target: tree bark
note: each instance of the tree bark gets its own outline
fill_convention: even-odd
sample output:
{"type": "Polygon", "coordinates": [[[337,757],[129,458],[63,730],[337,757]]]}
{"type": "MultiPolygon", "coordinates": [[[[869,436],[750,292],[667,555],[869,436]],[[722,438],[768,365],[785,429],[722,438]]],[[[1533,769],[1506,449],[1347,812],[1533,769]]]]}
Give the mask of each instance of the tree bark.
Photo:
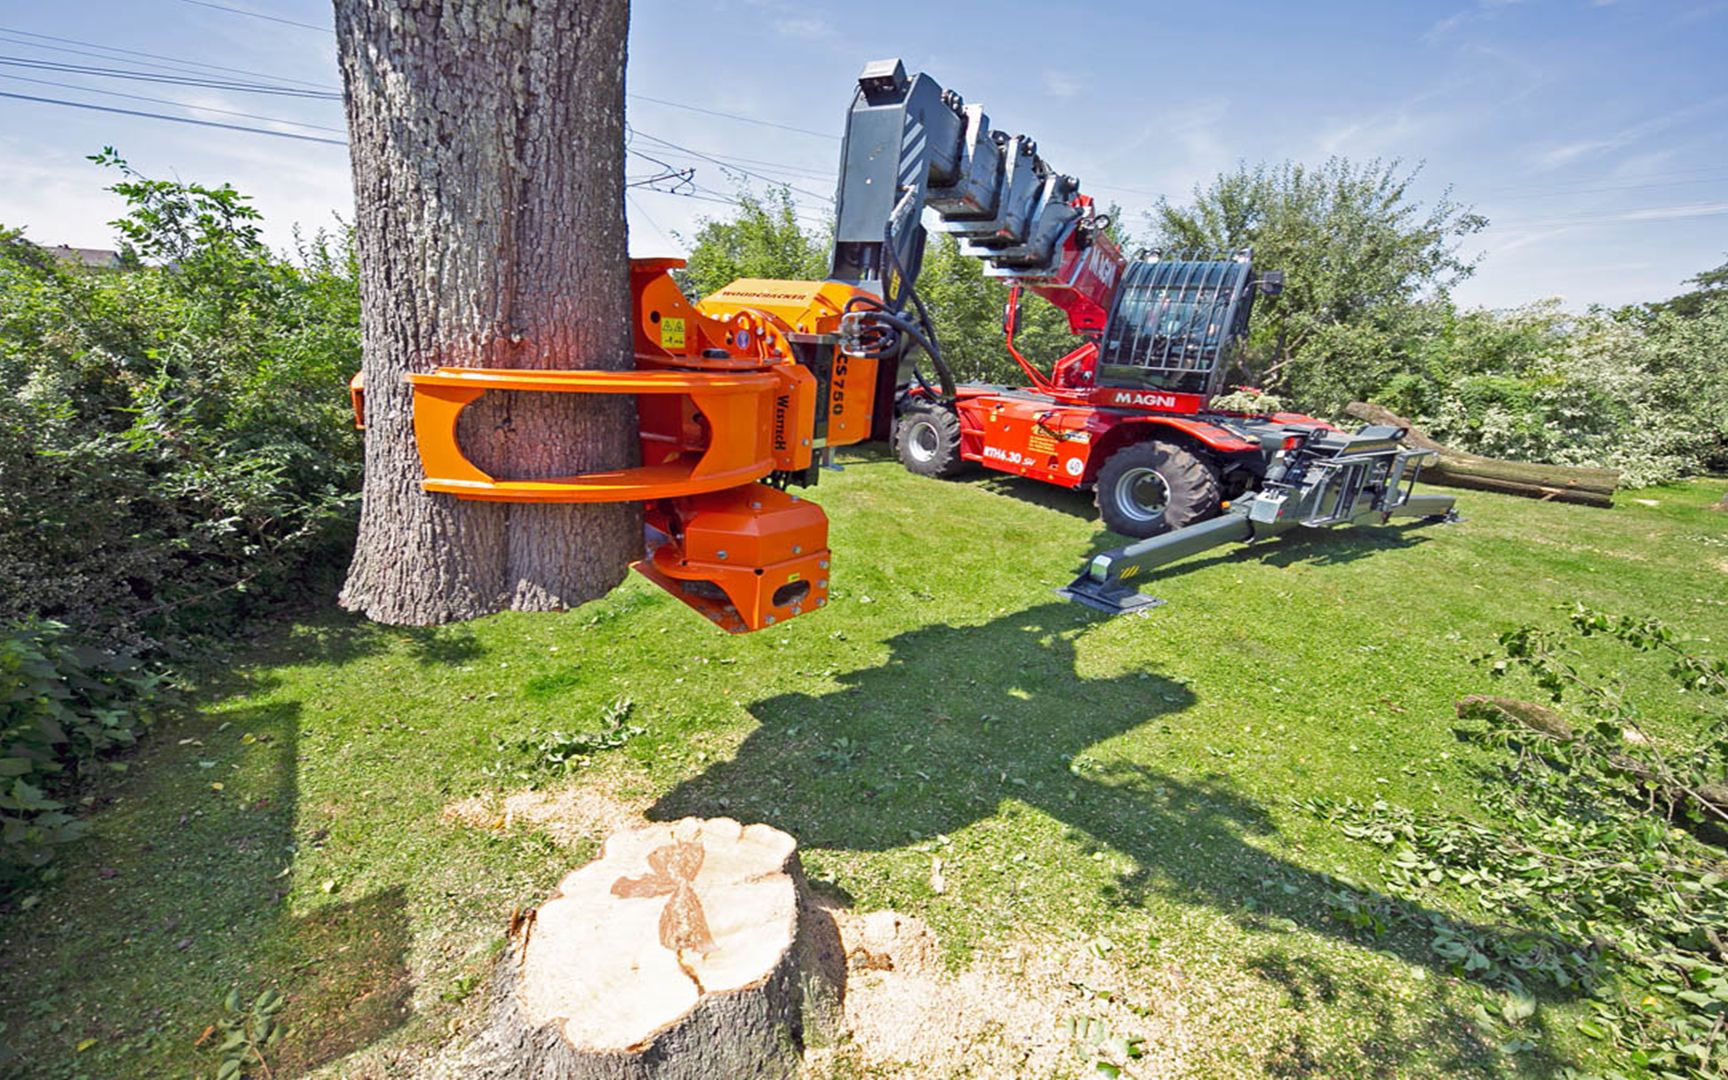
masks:
{"type": "Polygon", "coordinates": [[[499,962],[489,1017],[482,1031],[429,1066],[428,1077],[479,1080],[692,1080],[795,1077],[804,1046],[831,1040],[837,1032],[846,961],[832,917],[809,901],[793,839],[770,826],[691,818],[613,834],[595,861],[568,874],[547,903],[513,922],[509,945],[499,962]]]}
{"type": "Polygon", "coordinates": [[[1549,500],[1605,507],[1610,507],[1621,474],[1616,470],[1509,461],[1467,453],[1434,441],[1424,431],[1382,406],[1355,401],[1346,406],[1346,414],[1370,423],[1407,427],[1406,445],[1437,452],[1439,460],[1423,469],[1423,478],[1442,485],[1485,490],[1549,500]]]}
{"type": "MultiPolygon", "coordinates": [[[[633,504],[523,505],[469,501],[423,492],[405,373],[445,366],[627,369],[633,365],[623,191],[623,89],[628,0],[335,0],[335,20],[349,126],[360,261],[366,413],[365,475],[359,538],[340,603],[385,623],[430,625],[508,609],[554,610],[599,597],[618,584],[641,549],[640,508],[633,504]]],[[[634,407],[627,398],[492,393],[466,412],[458,432],[469,458],[493,476],[540,478],[633,465],[637,454],[634,407]]]]}

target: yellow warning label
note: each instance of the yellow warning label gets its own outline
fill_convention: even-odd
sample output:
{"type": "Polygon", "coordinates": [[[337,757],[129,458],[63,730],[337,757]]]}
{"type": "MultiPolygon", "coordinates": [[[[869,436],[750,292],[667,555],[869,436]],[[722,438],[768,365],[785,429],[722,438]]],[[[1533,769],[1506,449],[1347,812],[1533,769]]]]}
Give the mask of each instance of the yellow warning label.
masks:
{"type": "Polygon", "coordinates": [[[1028,438],[1027,444],[1029,452],[1054,456],[1057,452],[1057,440],[1052,436],[1043,432],[1035,431],[1028,438]]]}
{"type": "Polygon", "coordinates": [[[660,343],[663,348],[669,350],[682,350],[685,346],[685,320],[681,318],[662,318],[660,325],[660,343]]]}
{"type": "Polygon", "coordinates": [[[799,573],[790,573],[787,579],[787,583],[792,583],[800,580],[801,574],[799,573]]]}
{"type": "Polygon", "coordinates": [[[901,280],[898,271],[891,271],[887,281],[886,298],[891,301],[897,300],[901,280]]]}

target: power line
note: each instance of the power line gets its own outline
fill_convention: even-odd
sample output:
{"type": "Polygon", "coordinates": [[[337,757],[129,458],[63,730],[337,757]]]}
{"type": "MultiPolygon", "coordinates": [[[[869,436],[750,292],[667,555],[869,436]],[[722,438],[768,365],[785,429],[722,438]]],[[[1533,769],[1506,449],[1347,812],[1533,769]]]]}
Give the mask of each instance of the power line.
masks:
{"type": "MultiPolygon", "coordinates": [[[[122,48],[85,40],[37,33],[0,25],[0,32],[47,41],[60,42],[60,46],[40,45],[29,42],[15,42],[32,47],[108,60],[114,58],[62,46],[71,45],[165,62],[147,65],[154,67],[178,66],[200,68],[248,76],[278,83],[295,83],[330,94],[334,98],[340,98],[340,90],[330,84],[207,63],[169,55],[122,48]]],[[[839,136],[828,133],[781,123],[739,113],[720,110],[645,94],[628,93],[629,98],[709,116],[817,137],[839,142],[839,136]]],[[[740,161],[759,165],[783,167],[788,171],[805,171],[776,162],[737,156],[740,161]]],[[[219,5],[203,4],[236,14],[262,18],[270,18],[259,13],[219,5]]]]}
{"type": "Polygon", "coordinates": [[[343,134],[345,129],[283,118],[191,104],[174,100],[100,89],[81,85],[0,73],[1,78],[120,98],[174,106],[185,109],[290,125],[343,134]]]}
{"type": "Polygon", "coordinates": [[[112,61],[117,57],[103,53],[148,59],[142,61],[147,66],[170,70],[181,69],[181,73],[194,74],[199,72],[185,72],[185,68],[201,68],[213,71],[244,75],[280,82],[298,83],[310,88],[339,92],[339,88],[330,85],[286,76],[270,75],[246,69],[233,68],[159,54],[110,46],[98,43],[31,32],[9,27],[0,26],[0,34],[64,43],[60,45],[39,44],[34,41],[12,41],[12,43],[42,50],[85,56],[112,61]],[[68,48],[64,45],[83,45],[85,49],[68,48]],[[167,63],[150,63],[150,61],[167,61],[167,63]],[[87,49],[103,50],[92,53],[87,49]]]}
{"type": "Polygon", "coordinates": [[[320,100],[341,100],[342,95],[338,93],[251,83],[122,69],[102,68],[29,58],[0,55],[0,64],[48,71],[176,85],[320,100]]]}
{"type": "Polygon", "coordinates": [[[87,110],[156,119],[185,124],[238,131],[331,145],[346,146],[346,141],[272,130],[121,108],[109,106],[0,91],[0,97],[78,108],[87,110]]]}
{"type": "MultiPolygon", "coordinates": [[[[161,120],[196,126],[200,126],[344,147],[348,146],[347,141],[253,127],[75,101],[0,91],[0,98],[5,98],[114,114],[161,120]]],[[[639,190],[735,207],[741,205],[741,200],[693,183],[695,191],[677,191],[644,187],[639,190]]],[[[795,217],[811,218],[820,224],[826,220],[795,210],[795,217]]]]}
{"type": "Polygon", "coordinates": [[[686,154],[774,185],[784,187],[791,191],[832,204],[834,201],[832,197],[784,183],[740,165],[728,163],[715,156],[701,152],[644,132],[635,132],[655,143],[686,154]]]}
{"type": "MultiPolygon", "coordinates": [[[[631,93],[626,96],[642,101],[710,116],[837,141],[839,137],[830,132],[823,132],[734,113],[642,94],[631,93]]],[[[180,2],[213,9],[233,14],[282,23],[334,35],[331,27],[301,22],[203,0],[180,0],[180,2]]]]}
{"type": "Polygon", "coordinates": [[[180,2],[225,12],[303,28],[333,35],[334,31],[331,27],[307,23],[212,2],[208,0],[180,0],[180,2]]]}
{"type": "Polygon", "coordinates": [[[840,137],[828,132],[817,131],[735,113],[682,103],[641,94],[631,93],[626,97],[692,112],[785,131],[808,135],[838,142],[840,137]]]}
{"type": "MultiPolygon", "coordinates": [[[[833,172],[757,159],[724,154],[714,154],[709,157],[724,163],[737,163],[751,165],[769,172],[783,173],[797,177],[817,181],[831,181],[835,178],[833,172]]],[[[674,151],[660,150],[669,156],[676,157],[682,155],[684,151],[674,151]]],[[[646,138],[657,138],[645,132],[641,132],[646,138]]]]}

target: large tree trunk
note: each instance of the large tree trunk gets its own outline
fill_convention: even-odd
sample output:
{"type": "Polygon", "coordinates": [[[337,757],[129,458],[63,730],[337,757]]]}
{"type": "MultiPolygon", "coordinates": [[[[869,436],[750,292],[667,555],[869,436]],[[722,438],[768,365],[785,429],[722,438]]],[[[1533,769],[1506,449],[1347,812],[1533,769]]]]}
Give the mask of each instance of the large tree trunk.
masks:
{"type": "MultiPolygon", "coordinates": [[[[365,477],[359,541],[340,602],[381,622],[424,626],[512,608],[548,611],[595,599],[618,584],[641,549],[640,510],[635,504],[521,505],[467,501],[423,492],[405,373],[445,366],[627,369],[633,365],[623,191],[623,98],[628,0],[335,0],[336,31],[346,90],[360,255],[366,413],[365,477]]],[[[469,408],[458,431],[469,458],[493,476],[541,478],[635,464],[635,416],[628,398],[493,393],[469,408]]]]}
{"type": "Polygon", "coordinates": [[[1422,478],[1435,484],[1490,491],[1547,500],[1610,507],[1620,474],[1616,470],[1509,461],[1468,453],[1437,442],[1419,428],[1381,405],[1353,401],[1344,409],[1348,415],[1370,423],[1407,427],[1406,445],[1435,451],[1439,456],[1435,463],[1423,469],[1422,478]]]}

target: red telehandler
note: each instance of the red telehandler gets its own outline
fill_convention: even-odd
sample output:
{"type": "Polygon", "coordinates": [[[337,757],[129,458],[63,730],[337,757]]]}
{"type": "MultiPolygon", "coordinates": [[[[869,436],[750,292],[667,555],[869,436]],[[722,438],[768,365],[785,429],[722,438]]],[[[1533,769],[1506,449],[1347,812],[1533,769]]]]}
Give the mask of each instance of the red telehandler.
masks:
{"type": "MultiPolygon", "coordinates": [[[[1050,168],[1030,139],[994,130],[982,109],[892,59],[865,66],[848,115],[840,164],[832,271],[825,281],[740,280],[693,304],[669,276],[679,260],[632,260],[636,371],[441,368],[413,375],[415,433],[429,491],[461,498],[527,502],[642,501],[648,532],[639,571],[724,629],[746,633],[826,605],[831,565],[825,514],[787,489],[817,483],[821,458],[840,445],[893,440],[909,469],[946,476],[966,461],[1075,488],[1095,487],[1106,524],[1138,542],[1094,557],[1064,595],[1102,610],[1122,612],[1157,603],[1126,584],[1145,568],[1225,542],[1259,539],[1293,527],[1450,515],[1452,499],[1411,493],[1426,453],[1402,446],[1402,428],[1367,428],[1353,435],[1300,415],[1252,416],[1207,409],[1246,330],[1255,293],[1277,290],[1278,275],[1255,275],[1247,252],[1216,260],[1124,259],[1077,181],[1050,168]],[[1043,375],[1022,359],[1031,387],[957,385],[943,360],[931,321],[915,290],[928,226],[950,234],[993,275],[1016,284],[1007,326],[1010,352],[1019,288],[1030,289],[1059,307],[1085,342],[1043,375]],[[467,404],[490,390],[634,395],[639,412],[640,466],[553,479],[515,480],[490,476],[469,461],[456,442],[457,417],[467,404]]],[[[363,388],[355,381],[356,419],[364,421],[363,388]]]]}

